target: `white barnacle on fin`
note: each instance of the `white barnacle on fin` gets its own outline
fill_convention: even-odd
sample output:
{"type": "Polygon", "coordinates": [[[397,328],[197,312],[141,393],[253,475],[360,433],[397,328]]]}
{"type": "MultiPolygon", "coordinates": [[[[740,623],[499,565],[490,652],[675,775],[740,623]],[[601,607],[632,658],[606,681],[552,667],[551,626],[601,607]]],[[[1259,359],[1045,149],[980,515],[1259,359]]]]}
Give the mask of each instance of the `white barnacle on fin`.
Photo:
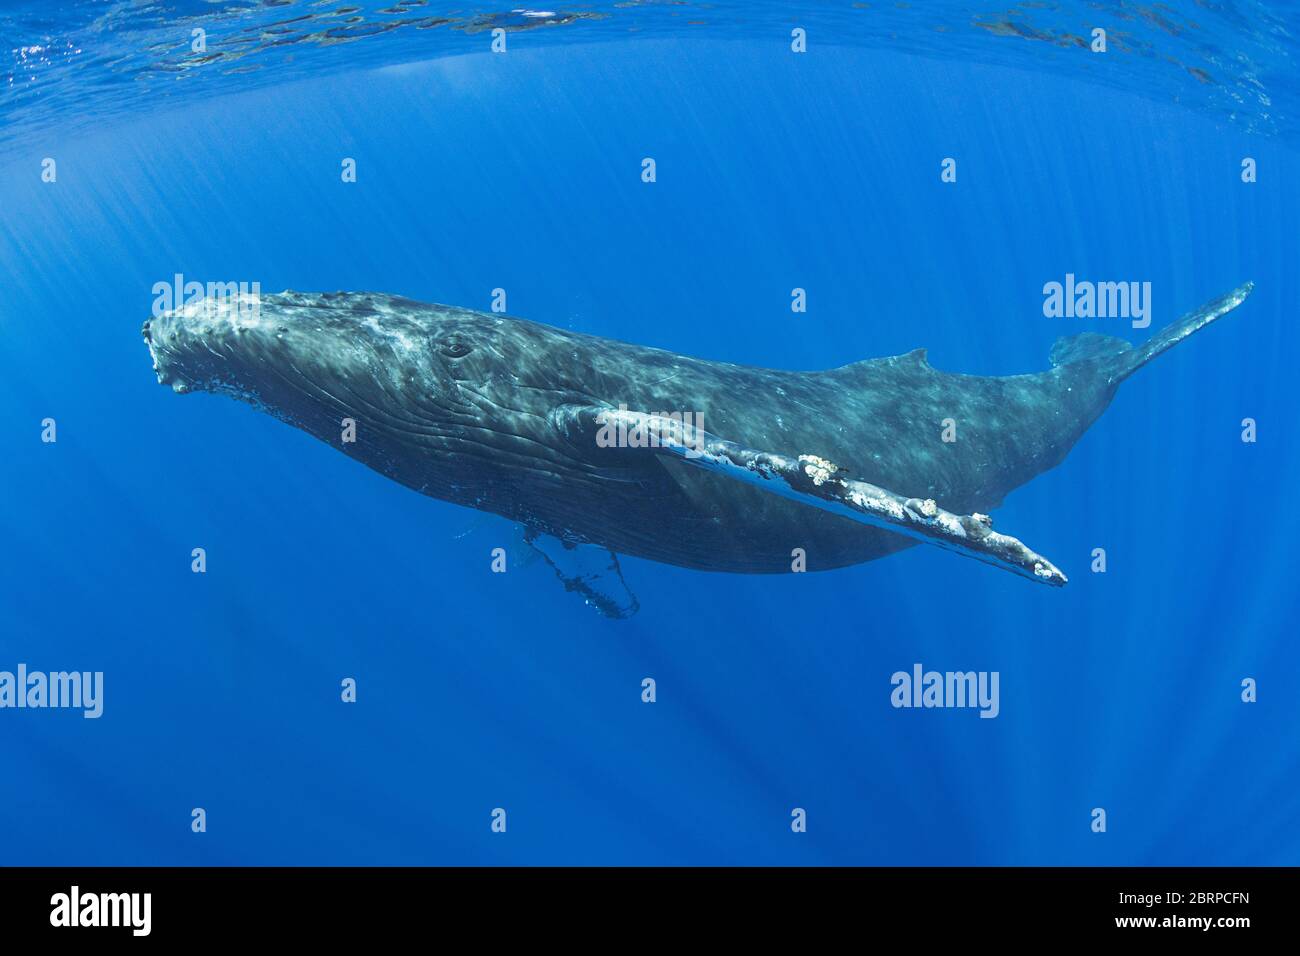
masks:
{"type": "Polygon", "coordinates": [[[977,513],[966,516],[959,516],[957,520],[967,535],[973,539],[980,540],[986,538],[992,534],[992,520],[986,515],[977,513]]]}
{"type": "Polygon", "coordinates": [[[837,466],[826,459],[811,455],[800,455],[798,460],[803,463],[805,473],[812,479],[815,486],[820,486],[839,470],[837,466]]]}

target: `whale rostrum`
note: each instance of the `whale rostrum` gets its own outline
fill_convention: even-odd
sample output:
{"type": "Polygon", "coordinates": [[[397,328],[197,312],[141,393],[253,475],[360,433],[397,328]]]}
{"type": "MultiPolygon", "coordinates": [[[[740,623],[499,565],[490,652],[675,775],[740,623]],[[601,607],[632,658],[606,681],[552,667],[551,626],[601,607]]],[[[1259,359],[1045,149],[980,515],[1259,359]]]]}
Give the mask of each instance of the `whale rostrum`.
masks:
{"type": "Polygon", "coordinates": [[[573,579],[556,561],[578,548],[597,548],[695,569],[744,573],[826,570],[869,561],[920,543],[932,544],[1053,586],[1067,578],[1051,561],[993,527],[989,515],[1011,491],[1058,464],[1109,404],[1123,380],[1163,352],[1241,304],[1253,288],[1249,282],[1194,311],[1138,346],[1090,331],[1057,341],[1047,371],[1009,376],[973,376],[936,371],[921,350],[820,371],[783,371],[710,361],[513,318],[375,293],[295,293],[200,298],[146,321],[143,331],[159,381],[179,392],[203,391],[234,396],[318,438],[393,480],[426,495],[497,514],[523,525],[530,542],[548,536],[564,545],[542,551],[569,586],[615,617],[636,599],[600,599],[588,582],[622,581],[616,560],[573,579]]]}

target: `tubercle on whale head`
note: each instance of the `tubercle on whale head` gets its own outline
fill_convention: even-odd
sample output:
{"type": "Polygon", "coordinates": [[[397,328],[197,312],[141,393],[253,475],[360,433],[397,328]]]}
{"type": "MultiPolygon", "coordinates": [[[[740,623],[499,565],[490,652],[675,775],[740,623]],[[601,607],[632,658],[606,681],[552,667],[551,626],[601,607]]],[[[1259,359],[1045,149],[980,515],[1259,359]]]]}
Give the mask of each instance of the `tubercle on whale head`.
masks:
{"type": "Polygon", "coordinates": [[[235,387],[236,368],[233,351],[230,347],[234,340],[261,328],[261,295],[236,292],[228,296],[197,299],[173,310],[159,312],[143,323],[141,334],[150,352],[158,384],[169,385],[179,394],[199,390],[219,390],[223,387],[235,387]]]}

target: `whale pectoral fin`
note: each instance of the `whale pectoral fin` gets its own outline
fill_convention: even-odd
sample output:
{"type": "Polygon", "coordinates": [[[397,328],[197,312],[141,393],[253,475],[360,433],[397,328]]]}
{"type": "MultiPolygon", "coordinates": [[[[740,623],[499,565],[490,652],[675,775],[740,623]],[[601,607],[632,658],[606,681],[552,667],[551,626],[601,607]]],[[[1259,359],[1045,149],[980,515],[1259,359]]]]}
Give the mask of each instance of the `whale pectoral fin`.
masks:
{"type": "Polygon", "coordinates": [[[598,546],[563,541],[557,537],[525,528],[524,541],[549,564],[567,591],[576,592],[605,617],[624,619],[632,616],[639,608],[639,602],[624,581],[617,556],[607,549],[598,546]]]}
{"type": "Polygon", "coordinates": [[[556,416],[560,426],[593,439],[603,430],[626,428],[624,434],[657,435],[657,445],[627,451],[673,455],[689,463],[813,507],[922,541],[1006,569],[1035,581],[1056,586],[1065,585],[1067,577],[1047,559],[1031,550],[1016,538],[992,531],[990,519],[981,515],[959,515],[940,509],[934,501],[908,498],[872,484],[847,477],[843,470],[816,455],[803,454],[795,456],[746,448],[670,418],[613,407],[588,406],[563,408],[556,416]]]}

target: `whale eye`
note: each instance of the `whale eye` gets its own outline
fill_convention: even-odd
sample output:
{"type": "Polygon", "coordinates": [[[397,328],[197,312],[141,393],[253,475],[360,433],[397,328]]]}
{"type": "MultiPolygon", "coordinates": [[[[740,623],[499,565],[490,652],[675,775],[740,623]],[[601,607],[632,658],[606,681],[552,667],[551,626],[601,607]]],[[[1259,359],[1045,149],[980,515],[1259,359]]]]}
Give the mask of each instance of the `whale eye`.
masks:
{"type": "Polygon", "coordinates": [[[441,354],[450,358],[461,358],[468,354],[472,351],[472,347],[458,340],[449,340],[439,344],[439,350],[441,354]]]}

